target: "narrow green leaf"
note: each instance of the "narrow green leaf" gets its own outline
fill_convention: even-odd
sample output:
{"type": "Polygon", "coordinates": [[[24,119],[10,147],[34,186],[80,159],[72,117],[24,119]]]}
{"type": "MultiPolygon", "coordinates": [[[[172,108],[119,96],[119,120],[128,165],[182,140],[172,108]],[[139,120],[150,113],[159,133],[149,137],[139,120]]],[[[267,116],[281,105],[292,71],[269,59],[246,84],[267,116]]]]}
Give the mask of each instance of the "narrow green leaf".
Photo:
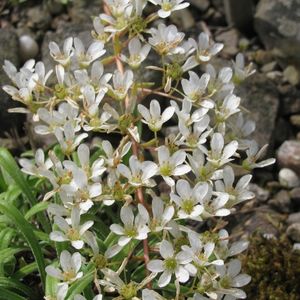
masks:
{"type": "Polygon", "coordinates": [[[16,280],[18,280],[22,279],[27,276],[38,270],[38,268],[36,262],[33,262],[21,268],[15,273],[11,276],[16,280]]]}
{"type": "Polygon", "coordinates": [[[27,299],[19,295],[18,294],[1,287],[0,288],[0,299],[3,300],[25,300],[27,299]]]}
{"type": "Polygon", "coordinates": [[[44,287],[46,275],[45,272],[45,264],[43,254],[42,254],[40,246],[30,223],[29,224],[22,215],[13,205],[0,203],[0,211],[8,217],[13,220],[15,224],[24,236],[27,242],[31,249],[37,263],[41,279],[43,285],[44,287]]]}
{"type": "Polygon", "coordinates": [[[17,290],[28,296],[29,298],[33,299],[37,299],[37,296],[35,292],[30,288],[26,285],[12,278],[0,277],[0,287],[5,288],[9,290],[14,289],[12,290],[17,290]]]}
{"type": "Polygon", "coordinates": [[[28,220],[33,216],[38,213],[43,211],[47,209],[50,203],[46,202],[40,202],[36,204],[28,210],[24,217],[25,217],[26,220],[28,220]]]}
{"type": "MultiPolygon", "coordinates": [[[[25,179],[22,173],[14,159],[8,150],[2,147],[0,149],[0,164],[3,168],[11,177],[19,187],[29,201],[32,207],[33,207],[37,202],[34,195],[31,190],[29,185],[25,179]]],[[[40,223],[48,234],[51,230],[51,228],[48,221],[45,220],[45,216],[39,215],[38,214],[38,219],[40,223]]]]}
{"type": "Polygon", "coordinates": [[[18,253],[26,250],[27,248],[23,247],[25,248],[12,248],[4,249],[0,251],[0,261],[1,263],[5,262],[10,259],[11,259],[11,257],[18,253]]]}

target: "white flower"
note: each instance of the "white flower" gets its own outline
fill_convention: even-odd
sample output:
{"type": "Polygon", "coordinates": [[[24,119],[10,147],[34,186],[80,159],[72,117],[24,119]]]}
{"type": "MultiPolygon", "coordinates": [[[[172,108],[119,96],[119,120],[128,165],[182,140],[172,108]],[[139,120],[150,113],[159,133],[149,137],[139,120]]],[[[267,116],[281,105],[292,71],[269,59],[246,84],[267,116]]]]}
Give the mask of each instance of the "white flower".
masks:
{"type": "Polygon", "coordinates": [[[118,70],[117,69],[114,73],[112,80],[113,80],[113,87],[109,85],[108,86],[111,92],[113,97],[118,100],[124,100],[127,95],[129,90],[133,83],[133,72],[130,70],[125,71],[124,75],[118,70]]]}
{"type": "Polygon", "coordinates": [[[249,149],[246,151],[247,157],[243,162],[242,165],[246,170],[251,170],[255,168],[261,168],[274,164],[276,160],[273,158],[267,159],[260,162],[257,162],[264,154],[268,145],[264,145],[260,150],[257,143],[258,142],[252,141],[249,146],[249,149]]]}
{"type": "Polygon", "coordinates": [[[192,107],[192,103],[186,99],[184,97],[182,104],[182,106],[181,111],[178,105],[174,100],[170,102],[173,107],[175,107],[175,111],[178,117],[178,126],[181,134],[186,135],[190,135],[189,126],[196,122],[199,122],[208,111],[208,109],[202,107],[192,112],[191,113],[192,107]]]}
{"type": "Polygon", "coordinates": [[[161,115],[161,108],[159,102],[155,99],[153,99],[150,103],[150,109],[148,110],[144,105],[140,104],[138,105],[138,109],[140,113],[143,117],[142,122],[148,125],[149,129],[154,132],[161,130],[163,124],[169,120],[173,115],[175,111],[175,108],[171,106],[165,109],[163,113],[161,115]]]}
{"type": "Polygon", "coordinates": [[[135,217],[131,206],[124,206],[121,208],[120,217],[125,227],[123,227],[117,224],[112,224],[109,229],[116,234],[121,236],[118,241],[118,244],[108,249],[106,255],[111,258],[110,252],[115,255],[116,246],[120,250],[126,245],[133,239],[139,240],[143,240],[147,238],[147,235],[150,230],[146,224],[149,220],[149,216],[145,207],[138,203],[138,213],[135,217]]]}
{"type": "Polygon", "coordinates": [[[35,154],[35,164],[33,164],[30,160],[23,158],[19,160],[19,162],[22,167],[22,172],[26,173],[26,174],[38,176],[42,176],[41,172],[44,171],[51,169],[52,163],[50,159],[45,160],[45,155],[43,150],[42,149],[38,149],[35,154]]]}
{"type": "Polygon", "coordinates": [[[207,87],[209,83],[210,78],[209,74],[205,73],[199,78],[197,74],[193,71],[189,71],[189,80],[185,79],[182,79],[181,82],[184,93],[186,96],[186,100],[195,103],[204,107],[210,109],[214,107],[214,103],[213,101],[209,99],[205,99],[207,94],[207,87]]]}
{"type": "Polygon", "coordinates": [[[162,146],[157,149],[158,153],[159,169],[159,173],[164,179],[168,185],[173,186],[175,183],[174,179],[171,178],[171,176],[180,176],[188,173],[191,169],[189,165],[185,164],[184,163],[186,158],[186,154],[183,150],[179,150],[173,154],[171,156],[169,150],[166,146],[162,146]]]}
{"type": "Polygon", "coordinates": [[[180,44],[184,37],[184,33],[178,32],[178,30],[176,26],[175,25],[171,25],[167,26],[163,23],[159,24],[157,29],[153,28],[151,28],[150,32],[152,36],[152,37],[149,38],[149,44],[154,47],[155,50],[161,55],[166,55],[174,52],[179,44],[180,44]]]}
{"type": "Polygon", "coordinates": [[[101,62],[99,61],[95,61],[92,65],[90,75],[88,73],[86,69],[78,70],[74,71],[74,74],[75,78],[81,87],[85,87],[87,85],[91,85],[93,86],[95,90],[99,90],[100,93],[103,89],[106,93],[108,89],[107,86],[108,81],[111,79],[112,75],[111,73],[104,73],[104,68],[101,62]]]}
{"type": "Polygon", "coordinates": [[[198,39],[198,43],[194,40],[193,39],[189,39],[189,40],[193,45],[197,52],[196,56],[199,60],[203,62],[207,62],[214,56],[222,50],[224,45],[220,43],[215,43],[211,40],[210,39],[208,34],[203,32],[199,35],[198,39]]]}
{"type": "Polygon", "coordinates": [[[191,257],[193,262],[196,265],[189,265],[189,270],[191,275],[194,276],[197,274],[197,268],[208,267],[206,266],[213,265],[222,265],[224,264],[223,260],[218,259],[214,259],[213,250],[214,252],[215,244],[212,242],[208,242],[204,244],[201,239],[201,236],[195,232],[191,230],[188,234],[188,238],[189,240],[190,246],[184,245],[183,244],[182,249],[186,254],[187,256],[191,257]]]}
{"type": "Polygon", "coordinates": [[[224,147],[224,139],[221,133],[214,133],[211,140],[210,144],[211,150],[207,152],[206,151],[207,156],[207,160],[214,165],[214,166],[219,167],[231,161],[232,159],[231,157],[235,154],[238,148],[238,142],[236,141],[232,141],[229,143],[224,147]]]}
{"type": "Polygon", "coordinates": [[[49,44],[50,54],[56,62],[57,62],[65,66],[69,65],[71,58],[71,57],[73,54],[73,39],[71,36],[64,41],[63,48],[63,49],[62,53],[58,45],[54,42],[50,42],[49,44]]]}
{"type": "Polygon", "coordinates": [[[105,54],[106,50],[104,49],[104,45],[102,42],[98,41],[92,43],[86,51],[84,46],[82,42],[79,38],[74,38],[74,42],[75,54],[77,58],[79,65],[84,68],[88,67],[91,63],[105,54]]]}
{"type": "Polygon", "coordinates": [[[168,226],[169,220],[170,222],[175,212],[175,210],[173,206],[169,204],[165,204],[162,200],[153,193],[151,193],[152,199],[152,215],[153,215],[150,221],[149,226],[151,230],[151,232],[158,232],[169,228],[168,226]]]}
{"type": "Polygon", "coordinates": [[[98,197],[102,192],[102,188],[101,184],[97,182],[95,183],[89,184],[87,175],[85,171],[75,166],[70,165],[70,168],[73,175],[73,179],[71,180],[70,184],[64,184],[60,187],[67,193],[68,196],[73,197],[78,204],[80,208],[83,212],[87,212],[93,205],[93,199],[98,197]]]}
{"type": "Polygon", "coordinates": [[[39,108],[37,112],[38,116],[40,120],[48,125],[36,125],[34,129],[37,134],[45,135],[50,133],[54,133],[57,128],[63,128],[67,121],[71,122],[74,128],[75,132],[80,131],[80,126],[78,123],[78,108],[73,107],[68,103],[65,102],[59,105],[58,110],[49,111],[45,108],[39,108]]]}
{"type": "MultiPolygon", "coordinates": [[[[56,289],[55,300],[65,300],[66,294],[67,296],[68,288],[69,287],[67,283],[60,283],[62,284],[57,284],[56,289]]],[[[51,296],[47,296],[46,295],[45,300],[53,300],[53,297],[51,296]]]]}
{"type": "Polygon", "coordinates": [[[171,14],[171,12],[183,9],[189,6],[190,4],[187,2],[181,3],[185,0],[148,0],[152,3],[156,5],[160,5],[161,7],[159,11],[158,12],[158,16],[161,18],[166,18],[170,16],[171,14]]]}
{"type": "Polygon", "coordinates": [[[94,31],[92,31],[92,34],[93,38],[105,44],[109,40],[111,35],[107,32],[105,27],[100,17],[95,17],[93,20],[94,31]]]}
{"type": "Polygon", "coordinates": [[[88,178],[94,181],[95,182],[100,180],[100,176],[107,170],[104,166],[104,160],[103,158],[99,158],[94,161],[90,167],[90,151],[89,147],[85,144],[80,144],[77,150],[77,153],[81,168],[83,169],[88,176],[88,178]]]}
{"type": "Polygon", "coordinates": [[[54,70],[49,70],[46,74],[45,66],[43,62],[37,62],[35,66],[35,72],[38,76],[37,84],[36,88],[39,92],[39,90],[43,91],[43,89],[46,84],[46,83],[53,71],[54,70]]]}
{"type": "Polygon", "coordinates": [[[236,59],[234,63],[233,62],[234,68],[234,81],[238,83],[244,80],[248,77],[252,75],[256,72],[254,68],[253,70],[253,66],[251,62],[248,66],[245,66],[245,60],[243,54],[239,53],[238,53],[236,57],[236,59]]]}
{"type": "Polygon", "coordinates": [[[160,295],[156,292],[152,290],[148,289],[143,289],[142,292],[142,300],[165,300],[165,298],[160,295]]]}
{"type": "Polygon", "coordinates": [[[231,208],[233,206],[244,201],[254,198],[255,195],[251,192],[247,188],[252,177],[252,175],[246,175],[241,177],[236,184],[234,188],[233,186],[234,180],[234,172],[231,166],[225,166],[224,170],[223,171],[223,181],[216,181],[215,184],[216,188],[216,192],[218,192],[227,193],[229,196],[229,200],[227,204],[227,207],[231,208]]]}
{"type": "Polygon", "coordinates": [[[77,147],[88,135],[87,133],[83,133],[78,135],[75,135],[75,129],[73,126],[72,121],[67,121],[64,126],[63,130],[60,128],[56,128],[54,132],[57,139],[61,147],[62,151],[68,155],[70,155],[77,147]]]}
{"type": "MultiPolygon", "coordinates": [[[[105,154],[105,155],[102,156],[105,162],[106,168],[107,166],[108,177],[107,181],[109,186],[113,186],[117,180],[119,173],[117,173],[117,165],[121,162],[123,157],[127,154],[131,147],[131,142],[127,142],[122,148],[123,149],[118,149],[118,148],[115,150],[112,145],[108,140],[104,140],[102,143],[102,148],[105,154]]],[[[115,201],[113,200],[112,199],[113,202],[106,203],[104,202],[106,204],[111,204],[115,201]]]]}
{"type": "Polygon", "coordinates": [[[189,272],[185,269],[185,265],[187,265],[192,260],[191,256],[187,255],[182,251],[176,254],[172,245],[169,241],[163,240],[160,245],[160,254],[164,260],[155,259],[150,261],[147,265],[148,270],[152,272],[157,273],[163,272],[158,281],[158,287],[164,287],[170,283],[173,272],[180,283],[186,283],[189,279],[189,272]]]}
{"type": "Polygon", "coordinates": [[[200,121],[196,122],[191,126],[187,128],[185,127],[180,127],[179,129],[182,136],[179,140],[175,142],[178,146],[184,145],[189,146],[187,147],[194,148],[199,147],[207,141],[207,137],[211,134],[212,129],[207,130],[210,122],[210,119],[208,115],[204,115],[204,116],[200,121]],[[182,133],[181,130],[183,128],[185,129],[182,133]]]}
{"type": "Polygon", "coordinates": [[[218,109],[216,112],[218,122],[220,123],[224,122],[232,115],[240,111],[239,107],[241,99],[233,94],[230,94],[226,96],[222,104],[218,109]]]}
{"type": "Polygon", "coordinates": [[[174,201],[178,207],[178,211],[177,214],[180,219],[184,219],[189,218],[197,220],[201,220],[200,216],[203,211],[203,207],[201,203],[202,198],[204,198],[208,191],[208,187],[207,183],[198,183],[195,187],[191,188],[190,184],[185,180],[181,179],[176,182],[176,191],[178,195],[171,193],[170,197],[172,201],[174,201]]]}
{"type": "Polygon", "coordinates": [[[153,162],[149,161],[140,162],[137,158],[136,156],[131,156],[129,160],[129,168],[125,165],[123,164],[119,164],[117,168],[118,172],[122,175],[128,179],[128,181],[131,185],[135,187],[144,186],[154,186],[155,184],[151,178],[152,177],[157,174],[158,169],[157,165],[153,162]]]}
{"type": "Polygon", "coordinates": [[[83,276],[83,272],[79,272],[82,263],[82,259],[81,254],[77,252],[71,255],[68,251],[64,250],[61,252],[60,259],[60,265],[62,269],[62,270],[51,265],[46,267],[46,271],[50,276],[58,279],[67,283],[71,283],[75,281],[83,276]]]}
{"type": "Polygon", "coordinates": [[[54,216],[54,223],[64,232],[58,231],[52,231],[50,234],[50,239],[57,242],[71,241],[72,246],[77,249],[82,249],[84,245],[84,235],[86,232],[94,223],[93,221],[88,221],[80,225],[80,211],[77,207],[73,207],[71,213],[71,224],[69,225],[67,221],[63,218],[59,216],[54,216]]]}
{"type": "Polygon", "coordinates": [[[224,265],[216,266],[216,270],[220,277],[218,283],[218,288],[217,292],[235,297],[236,298],[243,299],[247,298],[245,292],[238,288],[245,286],[252,280],[250,276],[246,274],[239,274],[241,270],[241,263],[238,259],[234,259],[229,262],[226,266],[224,265]]]}
{"type": "Polygon", "coordinates": [[[143,46],[138,38],[133,38],[129,43],[128,47],[129,51],[129,57],[124,56],[126,55],[121,54],[120,58],[125,62],[129,64],[129,66],[133,68],[134,69],[138,68],[142,62],[146,59],[151,49],[151,45],[146,44],[143,46]]]}

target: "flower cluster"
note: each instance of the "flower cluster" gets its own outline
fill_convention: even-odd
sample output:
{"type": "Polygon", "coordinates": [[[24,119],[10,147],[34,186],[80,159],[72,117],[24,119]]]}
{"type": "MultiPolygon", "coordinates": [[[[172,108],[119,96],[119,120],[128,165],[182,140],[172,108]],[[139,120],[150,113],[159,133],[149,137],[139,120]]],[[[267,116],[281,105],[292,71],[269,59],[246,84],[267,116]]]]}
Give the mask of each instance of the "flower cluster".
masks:
{"type": "Polygon", "coordinates": [[[37,150],[34,161],[24,158],[20,160],[23,172],[44,182],[44,201],[51,201],[47,211],[53,227],[50,237],[53,248],[57,250],[58,260],[46,268],[47,275],[57,280],[57,289],[45,299],[64,299],[70,291],[78,290],[75,300],[86,299],[79,289],[71,288],[79,281],[84,286],[91,285],[88,295],[93,294],[94,299],[142,300],[165,299],[243,299],[247,296],[241,288],[250,281],[250,276],[241,273],[241,263],[234,256],[247,249],[247,241],[229,242],[229,235],[225,229],[218,229],[196,232],[190,220],[203,224],[209,219],[227,216],[237,209],[236,205],[253,197],[247,188],[252,176],[248,173],[236,181],[234,173],[236,167],[244,168],[246,172],[272,164],[274,159],[260,161],[264,147],[260,150],[257,144],[248,137],[256,127],[252,121],[244,119],[240,107],[240,98],[234,94],[236,84],[253,73],[240,53],[232,69],[228,67],[216,70],[213,65],[213,58],[224,46],[214,42],[207,33],[200,33],[198,39],[188,38],[174,26],[161,23],[156,27],[148,28],[155,19],[168,17],[172,12],[187,7],[190,3],[180,0],[106,0],[104,7],[105,12],[94,18],[93,43],[87,48],[79,38],[68,37],[61,48],[54,40],[49,46],[50,53],[56,64],[55,70],[46,70],[42,62],[29,61],[19,71],[8,60],[3,67],[13,84],[4,86],[4,90],[24,106],[13,111],[32,113],[37,134],[56,136],[57,144],[46,153],[41,149],[37,150]],[[156,71],[161,80],[159,84],[144,81],[143,72],[156,71]],[[145,18],[142,13],[148,1],[158,7],[158,11],[145,18]],[[175,132],[162,139],[163,127],[173,122],[177,125],[175,132]],[[155,66],[147,66],[148,54],[162,57],[155,66]],[[103,138],[94,150],[90,146],[92,135],[103,138]],[[50,76],[56,79],[56,85],[47,84],[50,76]],[[141,103],[147,96],[150,102],[141,103]],[[107,48],[115,50],[112,55],[107,48]]]}

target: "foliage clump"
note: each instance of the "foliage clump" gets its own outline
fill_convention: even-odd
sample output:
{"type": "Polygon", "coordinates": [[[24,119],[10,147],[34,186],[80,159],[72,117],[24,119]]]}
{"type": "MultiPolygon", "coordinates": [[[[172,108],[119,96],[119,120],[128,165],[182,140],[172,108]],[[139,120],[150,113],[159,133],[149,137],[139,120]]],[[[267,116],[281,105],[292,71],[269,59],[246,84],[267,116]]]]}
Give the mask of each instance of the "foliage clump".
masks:
{"type": "Polygon", "coordinates": [[[251,282],[245,289],[249,299],[266,300],[264,299],[275,300],[295,300],[299,299],[300,291],[300,254],[299,250],[293,250],[293,245],[285,235],[281,235],[279,239],[271,238],[270,239],[264,238],[261,234],[257,233],[250,239],[249,249],[243,258],[244,269],[252,278],[251,282]]]}

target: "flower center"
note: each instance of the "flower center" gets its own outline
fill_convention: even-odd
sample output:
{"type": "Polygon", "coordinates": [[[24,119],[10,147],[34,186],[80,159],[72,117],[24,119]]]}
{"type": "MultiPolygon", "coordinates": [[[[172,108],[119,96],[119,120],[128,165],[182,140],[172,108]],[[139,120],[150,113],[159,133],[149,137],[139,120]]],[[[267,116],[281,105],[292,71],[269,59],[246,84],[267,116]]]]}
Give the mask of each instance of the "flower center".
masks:
{"type": "Polygon", "coordinates": [[[136,228],[132,227],[128,227],[130,228],[125,228],[125,235],[131,238],[133,238],[137,236],[137,232],[136,228]]]}
{"type": "Polygon", "coordinates": [[[75,241],[80,240],[80,236],[79,232],[75,229],[72,228],[68,230],[67,234],[68,238],[72,241],[75,241]]]}
{"type": "Polygon", "coordinates": [[[191,214],[193,212],[194,208],[194,201],[191,199],[187,199],[185,200],[184,200],[181,206],[185,213],[186,212],[187,214],[191,214]]]}
{"type": "Polygon", "coordinates": [[[75,274],[74,270],[69,270],[71,271],[67,271],[63,273],[63,277],[65,282],[67,282],[75,278],[76,276],[76,272],[75,274]]]}
{"type": "Polygon", "coordinates": [[[171,176],[172,174],[173,168],[172,164],[171,166],[168,162],[166,163],[164,163],[160,168],[160,174],[163,176],[171,176]]]}
{"type": "Polygon", "coordinates": [[[164,262],[164,267],[168,270],[173,271],[175,270],[177,266],[177,262],[175,258],[171,257],[169,258],[167,258],[164,262]]]}

